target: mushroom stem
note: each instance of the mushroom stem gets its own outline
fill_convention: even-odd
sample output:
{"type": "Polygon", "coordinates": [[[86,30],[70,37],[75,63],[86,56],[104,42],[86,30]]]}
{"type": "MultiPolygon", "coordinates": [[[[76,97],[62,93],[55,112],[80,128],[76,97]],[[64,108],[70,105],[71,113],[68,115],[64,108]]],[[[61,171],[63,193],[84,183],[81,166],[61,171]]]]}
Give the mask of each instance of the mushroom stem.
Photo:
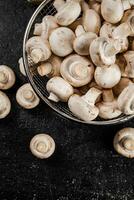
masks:
{"type": "Polygon", "coordinates": [[[27,100],[31,102],[33,101],[35,97],[33,92],[29,90],[25,90],[24,92],[23,90],[23,97],[27,100]]]}
{"type": "Polygon", "coordinates": [[[51,92],[48,98],[50,100],[55,102],[59,102],[60,100],[55,94],[51,92]]]}
{"type": "Polygon", "coordinates": [[[114,56],[115,55],[120,52],[121,48],[120,44],[118,42],[114,41],[114,43],[106,43],[104,47],[104,50],[105,56],[110,57],[114,56]]]}
{"type": "Polygon", "coordinates": [[[78,61],[74,62],[71,66],[69,70],[71,75],[72,74],[74,77],[78,78],[81,77],[82,78],[86,78],[88,71],[88,70],[87,66],[81,63],[80,63],[78,61]],[[78,64],[76,63],[78,62],[78,64]]]}
{"type": "Polygon", "coordinates": [[[8,79],[8,78],[4,72],[0,71],[0,83],[4,83],[3,84],[7,83],[8,79]]]}
{"type": "Polygon", "coordinates": [[[106,102],[113,102],[114,101],[114,97],[112,89],[105,89],[107,90],[103,90],[103,94],[102,95],[103,97],[103,101],[106,102]]]}
{"type": "Polygon", "coordinates": [[[45,153],[49,150],[49,146],[51,145],[47,145],[47,144],[43,142],[40,142],[38,143],[36,148],[38,152],[43,153],[41,152],[45,153]]]}
{"type": "Polygon", "coordinates": [[[94,88],[91,88],[83,97],[82,95],[83,100],[87,102],[89,104],[93,104],[93,106],[96,102],[96,101],[101,94],[102,93],[99,89],[92,87],[94,88]]]}
{"type": "Polygon", "coordinates": [[[38,73],[42,76],[45,76],[51,73],[53,68],[51,63],[47,62],[43,64],[41,64],[40,67],[39,65],[37,69],[38,73]]]}
{"type": "Polygon", "coordinates": [[[127,137],[123,140],[122,144],[124,148],[130,151],[134,151],[134,140],[128,137],[127,137]]]}

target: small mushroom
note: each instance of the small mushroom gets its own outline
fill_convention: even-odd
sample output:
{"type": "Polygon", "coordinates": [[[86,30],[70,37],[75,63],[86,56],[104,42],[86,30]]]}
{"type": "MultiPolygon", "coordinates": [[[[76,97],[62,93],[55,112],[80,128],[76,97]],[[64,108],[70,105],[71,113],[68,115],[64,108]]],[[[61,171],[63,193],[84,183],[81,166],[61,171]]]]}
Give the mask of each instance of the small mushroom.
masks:
{"type": "Polygon", "coordinates": [[[19,69],[22,75],[23,74],[25,77],[26,75],[26,73],[24,67],[23,58],[21,57],[18,62],[19,64],[19,69]]]}
{"type": "Polygon", "coordinates": [[[67,82],[62,78],[60,77],[54,77],[50,79],[47,83],[46,88],[49,93],[49,95],[48,99],[50,99],[52,101],[57,102],[61,101],[63,102],[67,102],[69,98],[74,92],[73,87],[67,82]]]}
{"type": "Polygon", "coordinates": [[[11,88],[15,83],[16,77],[15,79],[15,74],[11,68],[5,65],[0,65],[0,89],[2,90],[6,90],[11,88]]]}
{"type": "Polygon", "coordinates": [[[119,43],[117,42],[119,41],[115,41],[107,38],[101,37],[96,38],[98,39],[93,40],[93,41],[90,46],[90,55],[93,62],[96,66],[102,67],[106,65],[108,66],[114,64],[116,60],[116,54],[120,52],[121,47],[119,43]]]}
{"type": "Polygon", "coordinates": [[[123,0],[124,1],[120,0],[102,0],[101,7],[101,13],[103,17],[105,20],[106,21],[110,23],[115,24],[119,22],[122,18],[125,10],[130,9],[131,7],[129,3],[129,1],[123,0]]]}
{"type": "Polygon", "coordinates": [[[85,31],[82,25],[79,25],[76,29],[75,33],[77,37],[76,38],[74,41],[73,45],[74,49],[76,52],[77,53],[80,55],[89,55],[89,48],[92,41],[97,38],[97,35],[95,33],[89,32],[85,32],[85,31]]]}
{"type": "Polygon", "coordinates": [[[60,69],[62,60],[58,56],[52,55],[48,61],[44,63],[42,63],[42,64],[38,66],[37,70],[40,76],[46,76],[46,75],[51,78],[52,77],[56,76],[60,76],[60,69]]]}
{"type": "Polygon", "coordinates": [[[73,48],[73,42],[75,38],[75,36],[72,30],[68,28],[64,27],[59,27],[61,28],[58,28],[53,31],[52,32],[49,38],[50,45],[53,52],[55,54],[58,56],[63,57],[69,55],[71,52],[72,54],[73,48]]]}
{"type": "Polygon", "coordinates": [[[19,105],[26,109],[30,109],[34,108],[38,105],[40,101],[39,99],[33,90],[30,84],[28,83],[25,84],[19,88],[16,94],[16,99],[19,105]]]}
{"type": "Polygon", "coordinates": [[[129,115],[133,115],[134,113],[134,84],[132,84],[134,83],[130,84],[126,87],[125,87],[119,96],[117,102],[118,100],[118,106],[119,108],[124,114],[129,115]]]}
{"type": "Polygon", "coordinates": [[[101,91],[95,88],[91,88],[85,95],[81,96],[80,96],[76,94],[72,95],[69,99],[68,104],[70,110],[74,115],[75,116],[84,121],[89,122],[93,120],[97,117],[99,113],[99,109],[95,106],[96,101],[101,94],[101,91]]]}
{"type": "Polygon", "coordinates": [[[117,85],[113,87],[113,91],[116,96],[119,96],[124,89],[125,88],[130,84],[132,84],[132,81],[128,78],[122,77],[120,80],[120,81],[117,85]]]}
{"type": "Polygon", "coordinates": [[[120,154],[123,156],[127,157],[128,158],[134,158],[134,128],[130,128],[128,127],[123,129],[119,131],[118,131],[114,138],[113,145],[114,145],[114,149],[120,154]]]}
{"type": "Polygon", "coordinates": [[[57,14],[55,15],[55,19],[56,18],[59,25],[63,26],[67,26],[73,23],[79,16],[81,12],[81,9],[80,2],[75,0],[70,0],[68,1],[67,1],[58,5],[57,3],[57,6],[55,2],[55,4],[58,10],[57,14]]]}
{"type": "Polygon", "coordinates": [[[107,22],[105,22],[101,28],[100,31],[100,37],[103,37],[116,40],[118,41],[121,47],[120,53],[121,53],[127,50],[129,45],[128,38],[125,37],[125,38],[115,36],[114,38],[113,33],[115,29],[117,26],[114,25],[107,22]]]}
{"type": "Polygon", "coordinates": [[[43,37],[41,38],[46,40],[48,39],[50,34],[51,34],[52,30],[53,30],[59,27],[56,20],[54,16],[48,15],[43,18],[41,23],[36,23],[34,29],[34,33],[32,34],[39,36],[43,37]]]}
{"type": "Polygon", "coordinates": [[[82,9],[83,11],[82,24],[86,32],[93,32],[97,34],[99,33],[101,25],[101,20],[99,15],[95,10],[91,9],[89,9],[89,7],[87,3],[83,1],[82,2],[82,9]]]}
{"type": "Polygon", "coordinates": [[[83,86],[87,84],[92,80],[94,72],[94,67],[92,63],[87,58],[80,56],[76,54],[72,55],[71,55],[64,59],[61,65],[60,72],[63,78],[73,86],[75,87],[79,87],[83,86]]]}
{"type": "Polygon", "coordinates": [[[30,143],[30,149],[33,155],[37,157],[38,158],[42,159],[46,159],[50,157],[51,157],[55,150],[55,143],[52,137],[47,134],[37,134],[39,135],[35,135],[32,139],[30,143]]]}
{"type": "Polygon", "coordinates": [[[109,89],[113,87],[118,84],[121,78],[121,72],[119,66],[115,64],[112,65],[108,67],[107,66],[101,67],[97,67],[95,71],[94,77],[96,82],[100,87],[104,88],[109,89]]]}
{"type": "Polygon", "coordinates": [[[117,100],[114,98],[113,91],[110,89],[106,90],[103,90],[102,97],[103,95],[103,101],[97,104],[97,106],[99,109],[99,115],[102,119],[106,119],[107,120],[116,118],[121,115],[121,112],[118,107],[117,100]]]}
{"type": "Polygon", "coordinates": [[[0,91],[0,119],[2,119],[6,117],[10,112],[11,108],[11,103],[8,97],[4,92],[0,91]]]}
{"type": "Polygon", "coordinates": [[[27,41],[26,46],[26,50],[28,54],[28,55],[32,60],[36,65],[37,63],[45,61],[50,58],[51,54],[50,46],[48,41],[47,40],[43,40],[42,38],[38,36],[35,36],[31,38],[27,41]]]}

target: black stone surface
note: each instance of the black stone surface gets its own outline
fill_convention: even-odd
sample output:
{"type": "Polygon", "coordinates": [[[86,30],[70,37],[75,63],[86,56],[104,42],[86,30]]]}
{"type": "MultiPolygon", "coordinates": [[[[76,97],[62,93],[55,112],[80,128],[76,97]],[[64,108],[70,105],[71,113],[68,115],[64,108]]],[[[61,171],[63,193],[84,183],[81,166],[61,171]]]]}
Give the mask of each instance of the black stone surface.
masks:
{"type": "Polygon", "coordinates": [[[114,126],[105,127],[91,126],[79,124],[66,120],[59,116],[43,103],[35,109],[30,111],[24,110],[16,103],[15,96],[16,91],[22,83],[26,82],[25,78],[19,73],[17,61],[22,55],[22,42],[25,29],[28,22],[32,14],[36,7],[30,5],[24,0],[0,0],[0,64],[6,64],[12,67],[16,73],[17,81],[13,89],[6,91],[12,102],[12,110],[10,115],[5,119],[0,121],[0,200],[18,200],[22,199],[31,200],[36,200],[40,199],[49,200],[120,200],[134,200],[134,160],[130,160],[117,155],[112,146],[112,141],[116,131],[124,127],[129,126],[133,127],[133,120],[125,124],[114,126]],[[32,155],[29,149],[29,143],[31,139],[36,133],[48,133],[54,138],[57,146],[56,154],[49,160],[38,160],[32,155]]]}

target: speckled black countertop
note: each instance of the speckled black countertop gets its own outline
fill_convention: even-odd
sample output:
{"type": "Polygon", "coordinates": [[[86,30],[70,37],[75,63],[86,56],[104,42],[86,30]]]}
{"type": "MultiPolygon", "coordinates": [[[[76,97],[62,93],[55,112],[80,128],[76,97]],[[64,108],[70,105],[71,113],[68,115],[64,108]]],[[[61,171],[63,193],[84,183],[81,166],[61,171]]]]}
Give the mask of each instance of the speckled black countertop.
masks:
{"type": "Polygon", "coordinates": [[[59,116],[46,105],[42,103],[35,109],[30,111],[24,110],[17,105],[15,98],[16,89],[23,83],[27,81],[25,79],[19,72],[17,63],[20,56],[22,56],[22,42],[25,29],[28,22],[32,14],[36,7],[30,5],[24,0],[0,0],[0,64],[6,64],[12,67],[16,72],[17,80],[15,87],[7,92],[12,102],[12,110],[10,115],[5,119],[0,121],[0,200],[18,200],[22,199],[31,200],[36,200],[40,199],[49,200],[120,200],[134,200],[134,160],[130,160],[117,155],[112,146],[112,142],[115,132],[121,128],[128,126],[133,126],[133,120],[125,124],[116,126],[98,127],[79,124],[66,120],[59,116]],[[34,135],[41,132],[50,133],[54,139],[57,145],[57,149],[55,155],[49,160],[39,160],[34,157],[29,150],[29,142],[34,135]]]}

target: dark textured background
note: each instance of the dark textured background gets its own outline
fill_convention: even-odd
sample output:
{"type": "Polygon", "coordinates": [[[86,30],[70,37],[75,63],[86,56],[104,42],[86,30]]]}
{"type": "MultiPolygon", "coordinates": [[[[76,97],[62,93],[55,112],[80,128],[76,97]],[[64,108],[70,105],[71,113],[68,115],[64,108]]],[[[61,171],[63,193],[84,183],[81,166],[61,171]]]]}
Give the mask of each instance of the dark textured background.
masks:
{"type": "Polygon", "coordinates": [[[6,64],[12,67],[16,71],[17,81],[15,87],[7,92],[12,102],[12,113],[5,119],[0,121],[0,200],[8,199],[13,200],[17,199],[36,200],[40,199],[49,200],[122,200],[134,200],[134,194],[133,186],[134,182],[134,160],[130,160],[122,157],[116,154],[113,149],[112,144],[113,137],[117,130],[126,126],[133,126],[133,121],[126,123],[128,124],[110,127],[97,127],[78,124],[64,119],[60,117],[44,104],[42,102],[39,107],[30,111],[24,110],[17,105],[15,98],[16,89],[25,81],[24,77],[19,74],[17,62],[20,56],[22,56],[22,45],[23,35],[28,21],[36,7],[30,5],[24,0],[0,0],[0,64],[6,64]],[[50,133],[55,140],[57,146],[57,150],[54,156],[51,160],[39,160],[34,157],[29,150],[29,142],[34,135],[41,132],[50,133]]]}

